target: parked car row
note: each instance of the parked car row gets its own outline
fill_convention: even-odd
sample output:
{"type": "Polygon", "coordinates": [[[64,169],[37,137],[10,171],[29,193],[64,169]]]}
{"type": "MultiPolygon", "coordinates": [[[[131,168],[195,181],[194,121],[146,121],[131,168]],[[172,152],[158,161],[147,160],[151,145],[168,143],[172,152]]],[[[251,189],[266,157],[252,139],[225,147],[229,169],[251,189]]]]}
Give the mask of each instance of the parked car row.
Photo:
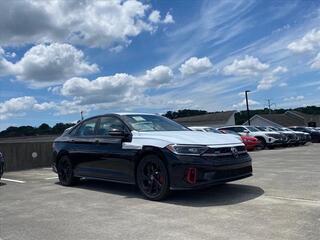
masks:
{"type": "Polygon", "coordinates": [[[268,148],[273,148],[279,146],[285,147],[290,146],[294,146],[303,145],[309,142],[320,142],[320,131],[314,128],[308,127],[299,127],[295,126],[288,128],[283,127],[265,126],[254,126],[237,125],[233,126],[228,126],[215,129],[215,128],[202,126],[204,127],[188,127],[192,130],[197,131],[208,132],[212,132],[224,134],[231,134],[240,137],[242,141],[245,145],[247,150],[263,149],[268,148]]]}

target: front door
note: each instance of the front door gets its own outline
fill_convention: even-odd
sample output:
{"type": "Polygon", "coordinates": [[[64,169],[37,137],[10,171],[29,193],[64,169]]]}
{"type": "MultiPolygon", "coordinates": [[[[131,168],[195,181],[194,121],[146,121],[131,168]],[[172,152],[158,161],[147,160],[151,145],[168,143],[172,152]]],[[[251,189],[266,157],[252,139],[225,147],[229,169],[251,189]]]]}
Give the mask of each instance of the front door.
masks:
{"type": "Polygon", "coordinates": [[[122,145],[124,139],[120,136],[112,136],[107,133],[113,129],[122,130],[129,133],[129,130],[124,123],[120,119],[115,116],[104,116],[99,119],[97,128],[96,137],[96,144],[95,146],[99,161],[96,164],[99,169],[103,172],[104,178],[117,181],[134,182],[134,158],[138,150],[123,149],[122,145]]]}

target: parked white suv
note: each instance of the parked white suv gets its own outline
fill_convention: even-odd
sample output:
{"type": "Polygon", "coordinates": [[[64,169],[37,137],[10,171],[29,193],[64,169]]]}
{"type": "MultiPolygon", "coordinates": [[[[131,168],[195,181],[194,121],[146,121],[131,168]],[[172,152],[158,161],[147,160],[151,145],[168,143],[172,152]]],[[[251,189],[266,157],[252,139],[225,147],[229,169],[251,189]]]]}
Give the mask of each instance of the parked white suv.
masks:
{"type": "Polygon", "coordinates": [[[193,126],[191,127],[187,127],[190,129],[194,131],[206,132],[211,133],[215,133],[222,134],[237,138],[238,140],[242,141],[241,137],[238,135],[231,134],[227,134],[223,133],[216,129],[212,127],[204,126],[193,126]]]}
{"type": "Polygon", "coordinates": [[[283,143],[282,135],[279,133],[275,132],[261,131],[254,127],[252,126],[237,125],[233,126],[230,126],[219,128],[219,130],[230,130],[238,133],[241,135],[246,135],[254,137],[261,141],[261,148],[263,149],[267,147],[272,148],[276,146],[282,145],[283,143]]]}

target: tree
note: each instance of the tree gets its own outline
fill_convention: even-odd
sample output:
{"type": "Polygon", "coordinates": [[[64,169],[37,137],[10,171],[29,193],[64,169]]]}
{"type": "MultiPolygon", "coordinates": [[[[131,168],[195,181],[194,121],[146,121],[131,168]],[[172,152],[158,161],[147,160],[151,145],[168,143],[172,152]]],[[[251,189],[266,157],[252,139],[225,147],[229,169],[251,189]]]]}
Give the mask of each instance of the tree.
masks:
{"type": "Polygon", "coordinates": [[[37,132],[37,134],[41,134],[39,135],[46,134],[50,134],[51,130],[51,128],[48,124],[44,123],[43,123],[38,127],[37,132]]]}
{"type": "Polygon", "coordinates": [[[182,109],[184,110],[172,111],[168,111],[164,116],[171,119],[174,119],[182,117],[187,117],[191,116],[202,115],[208,113],[207,111],[203,110],[196,110],[186,109],[182,109]]]}

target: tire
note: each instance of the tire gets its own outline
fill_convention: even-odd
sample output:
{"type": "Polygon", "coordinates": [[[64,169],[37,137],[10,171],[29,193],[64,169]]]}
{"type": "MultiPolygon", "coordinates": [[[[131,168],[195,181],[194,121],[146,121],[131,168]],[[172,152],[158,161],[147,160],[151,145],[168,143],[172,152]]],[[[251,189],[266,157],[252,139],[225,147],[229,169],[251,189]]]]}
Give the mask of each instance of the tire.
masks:
{"type": "Polygon", "coordinates": [[[275,148],[274,146],[270,145],[269,144],[268,149],[272,149],[271,150],[275,148]]]}
{"type": "Polygon", "coordinates": [[[141,192],[146,198],[150,200],[157,201],[165,199],[168,195],[170,191],[169,175],[166,167],[164,163],[158,156],[154,155],[146,155],[139,163],[136,172],[136,180],[138,187],[141,192]]]}
{"type": "Polygon", "coordinates": [[[256,138],[261,142],[259,143],[261,144],[257,145],[258,149],[264,150],[265,148],[266,150],[267,144],[264,138],[256,138]]]}
{"type": "Polygon", "coordinates": [[[62,156],[58,163],[58,169],[57,167],[59,180],[62,186],[71,186],[75,185],[79,182],[79,178],[74,176],[73,167],[71,161],[68,156],[64,155],[66,156],[62,156]]]}

